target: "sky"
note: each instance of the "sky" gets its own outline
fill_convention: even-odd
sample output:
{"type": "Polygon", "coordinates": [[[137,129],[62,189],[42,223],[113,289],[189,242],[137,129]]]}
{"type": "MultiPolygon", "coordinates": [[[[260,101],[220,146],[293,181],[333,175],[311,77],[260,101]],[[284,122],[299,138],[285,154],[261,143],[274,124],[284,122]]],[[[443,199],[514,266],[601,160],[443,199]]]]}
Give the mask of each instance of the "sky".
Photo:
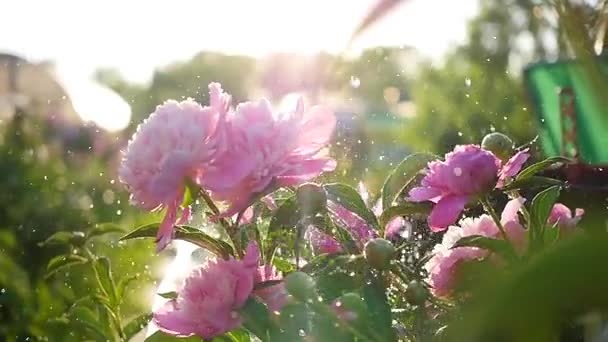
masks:
{"type": "MultiPolygon", "coordinates": [[[[89,1],[56,0],[9,0],[0,5],[0,52],[15,53],[34,61],[52,60],[62,74],[90,77],[100,67],[118,69],[129,81],[146,82],[151,78],[154,69],[175,61],[186,60],[200,51],[212,50],[235,54],[262,56],[274,52],[298,52],[308,54],[323,51],[338,53],[343,52],[350,35],[375,0],[176,0],[169,1],[117,0],[89,1]]],[[[365,47],[384,45],[408,45],[416,47],[425,55],[438,59],[453,45],[462,42],[465,38],[467,20],[476,14],[478,0],[404,0],[398,8],[360,37],[353,46],[351,54],[365,47]]]]}

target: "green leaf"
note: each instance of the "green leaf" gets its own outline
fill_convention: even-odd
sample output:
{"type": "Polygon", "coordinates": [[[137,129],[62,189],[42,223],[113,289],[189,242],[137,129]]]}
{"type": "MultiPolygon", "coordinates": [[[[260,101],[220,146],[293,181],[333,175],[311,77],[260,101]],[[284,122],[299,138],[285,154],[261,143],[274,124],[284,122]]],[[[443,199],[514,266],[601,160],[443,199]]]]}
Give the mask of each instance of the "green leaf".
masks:
{"type": "Polygon", "coordinates": [[[278,284],[282,283],[282,280],[267,280],[269,281],[265,281],[257,283],[256,283],[254,287],[254,291],[263,289],[274,286],[278,284]]]}
{"type": "Polygon", "coordinates": [[[137,277],[135,276],[130,276],[128,277],[124,277],[119,280],[116,287],[117,287],[117,295],[119,300],[122,300],[123,296],[126,291],[126,289],[131,282],[137,279],[137,277]]]}
{"type": "Polygon", "coordinates": [[[299,341],[304,339],[300,335],[301,330],[306,335],[311,331],[311,313],[307,305],[303,303],[289,303],[282,308],[279,317],[279,322],[280,326],[283,331],[282,335],[276,340],[291,341],[299,341]]]}
{"type": "Polygon", "coordinates": [[[272,260],[272,264],[281,272],[286,273],[284,274],[289,273],[295,271],[295,265],[294,265],[290,262],[282,258],[275,256],[272,260]]]}
{"type": "Polygon", "coordinates": [[[162,293],[158,293],[156,294],[166,299],[176,299],[178,295],[176,291],[171,291],[169,292],[162,293]]]}
{"type": "Polygon", "coordinates": [[[87,234],[87,239],[90,239],[94,237],[101,236],[107,234],[116,233],[120,233],[124,234],[125,233],[124,229],[120,226],[116,224],[112,223],[103,223],[99,224],[96,224],[87,234]]]}
{"type": "Polygon", "coordinates": [[[373,227],[378,228],[378,222],[374,213],[368,208],[358,192],[355,189],[348,185],[339,183],[325,184],[324,187],[327,193],[327,198],[333,202],[356,214],[363,219],[373,227]]]}
{"type": "Polygon", "coordinates": [[[369,280],[362,290],[364,300],[367,306],[370,320],[369,326],[374,330],[369,332],[377,336],[383,341],[393,341],[397,340],[394,332],[392,328],[392,319],[391,308],[387,297],[385,288],[382,285],[380,280],[368,274],[369,280]]]}
{"type": "Polygon", "coordinates": [[[38,244],[41,247],[49,245],[66,245],[70,244],[75,245],[80,245],[84,242],[84,238],[85,234],[82,232],[76,231],[74,232],[60,231],[53,234],[44,241],[38,244]]]}
{"type": "Polygon", "coordinates": [[[527,189],[532,188],[552,186],[559,185],[563,185],[563,182],[557,179],[539,176],[530,176],[521,179],[517,179],[512,181],[502,188],[503,191],[508,191],[518,189],[527,189]]]}
{"type": "Polygon", "coordinates": [[[546,224],[553,206],[559,197],[561,189],[559,186],[554,186],[544,190],[536,195],[533,199],[530,208],[530,228],[529,232],[531,244],[531,247],[537,248],[538,239],[542,244],[543,235],[546,224]]]}
{"type": "Polygon", "coordinates": [[[251,341],[251,337],[250,337],[248,332],[244,329],[236,329],[238,330],[233,330],[229,332],[224,335],[230,339],[229,341],[236,342],[249,342],[251,341]]]}
{"type": "Polygon", "coordinates": [[[110,302],[116,305],[119,303],[119,300],[116,286],[111,269],[111,265],[109,259],[105,257],[100,257],[95,260],[94,265],[96,270],[96,274],[99,278],[99,280],[105,291],[109,296],[110,302]]]}
{"type": "Polygon", "coordinates": [[[385,227],[388,222],[395,217],[400,216],[407,216],[417,214],[427,215],[431,212],[432,207],[431,203],[427,202],[423,202],[421,203],[408,203],[401,205],[391,207],[385,210],[381,215],[379,219],[381,227],[385,227]]]}
{"type": "Polygon", "coordinates": [[[189,179],[186,179],[186,186],[184,192],[183,200],[181,206],[182,208],[186,208],[191,205],[195,202],[200,192],[200,187],[189,179]]]}
{"type": "Polygon", "coordinates": [[[89,308],[84,306],[79,305],[71,307],[69,313],[72,322],[76,322],[81,325],[94,335],[97,340],[111,340],[107,333],[106,328],[100,324],[97,314],[89,308]]]}
{"type": "Polygon", "coordinates": [[[201,342],[201,338],[196,336],[189,337],[185,338],[176,337],[171,335],[166,334],[160,331],[156,332],[145,339],[145,342],[201,342]]]}
{"type": "Polygon", "coordinates": [[[127,341],[129,340],[139,332],[146,327],[146,326],[152,318],[154,316],[150,313],[146,313],[139,316],[130,321],[128,324],[123,327],[123,329],[127,341]]]}
{"type": "Polygon", "coordinates": [[[282,236],[283,229],[287,228],[288,229],[295,227],[300,219],[300,215],[295,195],[285,200],[277,209],[271,219],[268,227],[267,236],[268,243],[267,244],[267,249],[264,254],[270,259],[273,255],[275,250],[279,243],[279,240],[282,236]]]}
{"type": "Polygon", "coordinates": [[[401,193],[405,187],[409,185],[420,171],[427,167],[428,162],[439,158],[431,153],[416,153],[408,156],[392,171],[385,181],[383,186],[381,195],[383,208],[387,208],[391,206],[395,200],[401,193]]]}
{"type": "Polygon", "coordinates": [[[460,247],[475,247],[484,249],[490,251],[507,258],[512,260],[513,254],[511,247],[507,241],[500,239],[489,238],[489,237],[478,235],[472,235],[470,236],[466,236],[460,239],[451,247],[452,249],[460,247]]]}
{"type": "Polygon", "coordinates": [[[243,326],[263,341],[268,341],[269,332],[274,329],[270,316],[270,314],[265,304],[252,297],[250,297],[240,311],[243,318],[243,326]]]}
{"type": "Polygon", "coordinates": [[[75,265],[84,264],[88,262],[88,259],[78,255],[71,254],[67,255],[62,255],[55,257],[49,261],[47,267],[47,271],[44,278],[48,278],[60,271],[68,268],[75,265]]]}
{"type": "Polygon", "coordinates": [[[516,181],[525,179],[530,177],[543,170],[556,163],[571,163],[572,161],[571,159],[559,156],[551,157],[544,160],[529,166],[520,172],[515,178],[516,181]]]}
{"type": "MultiPolygon", "coordinates": [[[[234,254],[233,253],[232,247],[226,242],[216,239],[193,227],[182,225],[184,226],[175,226],[174,229],[175,239],[187,241],[197,245],[225,259],[234,254]]],[[[137,228],[133,231],[122,237],[120,240],[127,240],[137,238],[156,238],[157,233],[160,223],[151,223],[137,228]]]]}

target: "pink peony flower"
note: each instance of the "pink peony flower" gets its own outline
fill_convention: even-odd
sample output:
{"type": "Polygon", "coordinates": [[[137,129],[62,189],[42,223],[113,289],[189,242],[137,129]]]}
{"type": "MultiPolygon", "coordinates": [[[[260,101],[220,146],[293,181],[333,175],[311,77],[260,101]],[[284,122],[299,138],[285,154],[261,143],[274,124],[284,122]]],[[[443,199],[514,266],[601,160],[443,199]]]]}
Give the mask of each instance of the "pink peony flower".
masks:
{"type": "Polygon", "coordinates": [[[339,242],[332,237],[328,234],[323,232],[317,228],[311,225],[307,229],[304,236],[305,239],[310,242],[312,249],[315,254],[330,254],[342,252],[342,248],[339,242]]]}
{"type": "Polygon", "coordinates": [[[530,150],[527,148],[518,152],[509,159],[502,168],[499,173],[498,177],[497,188],[502,188],[507,180],[517,175],[522,168],[523,164],[529,159],[530,155],[528,152],[530,150]]]}
{"type": "Polygon", "coordinates": [[[289,113],[273,113],[268,100],[264,100],[239,104],[229,120],[228,134],[230,142],[228,151],[215,164],[212,172],[205,176],[205,184],[212,192],[216,199],[227,201],[230,206],[221,216],[230,216],[246,208],[257,195],[265,192],[274,187],[291,186],[303,183],[317,176],[324,171],[332,171],[336,165],[335,161],[327,156],[324,149],[333,133],[336,121],[334,114],[325,107],[317,106],[305,111],[302,100],[298,101],[296,111],[289,113]]]}
{"type": "Polygon", "coordinates": [[[445,161],[433,161],[428,164],[428,172],[422,181],[421,186],[413,189],[409,192],[409,200],[414,202],[431,201],[436,203],[429,217],[429,225],[433,231],[441,231],[456,221],[467,203],[474,197],[495,186],[500,165],[500,161],[491,153],[475,145],[460,145],[455,147],[454,151],[446,154],[445,161]]]}
{"type": "Polygon", "coordinates": [[[182,288],[178,292],[177,298],[169,301],[162,307],[154,313],[154,321],[160,330],[168,334],[183,337],[197,335],[205,339],[214,337],[236,328],[242,323],[238,311],[244,304],[252,292],[260,255],[256,244],[251,244],[242,260],[211,260],[206,265],[194,269],[186,279],[182,288]]]}
{"type": "Polygon", "coordinates": [[[161,105],[139,126],[127,146],[119,171],[119,180],[126,185],[131,193],[131,202],[147,210],[160,210],[166,207],[166,213],[158,232],[157,241],[157,250],[163,250],[172,238],[173,224],[182,223],[189,217],[189,211],[186,207],[182,213],[181,219],[177,220],[177,212],[183,196],[185,179],[188,179],[199,185],[208,165],[224,148],[223,130],[224,118],[227,112],[230,97],[223,93],[219,84],[212,82],[209,86],[210,92],[210,107],[204,107],[191,100],[179,102],[170,100],[161,105]]]}
{"type": "MultiPolygon", "coordinates": [[[[287,302],[288,298],[288,293],[283,282],[281,283],[257,290],[253,293],[258,297],[266,304],[271,312],[279,312],[287,302]]],[[[262,282],[274,280],[281,280],[282,276],[273,265],[264,265],[259,267],[254,280],[256,284],[262,282]]]]}
{"type": "MultiPolygon", "coordinates": [[[[460,226],[450,226],[443,237],[442,243],[435,246],[432,257],[424,266],[428,273],[429,277],[428,281],[434,294],[441,297],[447,297],[451,295],[458,281],[459,266],[464,262],[483,259],[490,253],[486,250],[474,247],[465,247],[451,248],[462,238],[468,236],[479,235],[497,239],[503,239],[498,227],[490,216],[485,214],[477,218],[465,218],[460,221],[460,226]]],[[[522,250],[525,243],[525,230],[519,222],[518,212],[524,201],[521,197],[508,202],[502,214],[501,222],[509,238],[515,245],[515,249],[522,250]]]]}
{"type": "Polygon", "coordinates": [[[575,209],[574,216],[572,215],[572,211],[566,206],[560,203],[556,203],[553,207],[550,213],[547,223],[551,225],[556,225],[563,231],[572,231],[576,226],[582,217],[584,213],[584,209],[578,208],[575,209]]]}

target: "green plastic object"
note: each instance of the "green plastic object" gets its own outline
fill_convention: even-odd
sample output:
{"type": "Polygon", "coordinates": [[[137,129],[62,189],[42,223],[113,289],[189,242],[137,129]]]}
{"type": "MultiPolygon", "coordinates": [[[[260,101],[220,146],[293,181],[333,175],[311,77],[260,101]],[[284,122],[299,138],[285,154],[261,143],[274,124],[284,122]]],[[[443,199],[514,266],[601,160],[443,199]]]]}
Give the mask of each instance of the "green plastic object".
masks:
{"type": "MultiPolygon", "coordinates": [[[[527,89],[530,94],[540,121],[539,134],[544,153],[548,156],[563,156],[576,157],[580,162],[593,165],[603,165],[608,164],[608,109],[600,105],[594,91],[592,91],[580,64],[575,61],[562,61],[564,62],[534,64],[525,69],[524,74],[527,89]]],[[[604,74],[608,77],[608,59],[604,57],[597,59],[604,74]]]]}

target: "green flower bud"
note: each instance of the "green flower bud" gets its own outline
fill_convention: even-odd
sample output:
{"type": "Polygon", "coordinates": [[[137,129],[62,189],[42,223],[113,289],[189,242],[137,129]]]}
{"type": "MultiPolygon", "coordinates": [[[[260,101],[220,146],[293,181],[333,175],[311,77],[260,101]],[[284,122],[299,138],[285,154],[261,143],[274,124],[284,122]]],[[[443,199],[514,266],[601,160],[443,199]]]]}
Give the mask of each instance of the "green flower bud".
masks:
{"type": "Polygon", "coordinates": [[[379,270],[383,270],[389,268],[391,260],[395,257],[396,250],[392,243],[387,240],[381,238],[377,238],[367,242],[364,248],[364,256],[368,263],[371,267],[379,270]]]}
{"type": "Polygon", "coordinates": [[[301,301],[305,301],[316,296],[316,285],[314,279],[306,273],[297,271],[299,272],[294,272],[287,275],[284,280],[287,292],[297,299],[301,301]]]}
{"type": "Polygon", "coordinates": [[[496,156],[503,161],[508,160],[512,155],[514,153],[513,142],[507,135],[498,132],[494,132],[486,135],[483,139],[481,144],[481,148],[488,151],[492,152],[496,156]]]}
{"type": "Polygon", "coordinates": [[[408,285],[405,293],[405,297],[408,302],[413,305],[420,305],[424,303],[428,297],[428,291],[418,280],[412,280],[408,285]]]}

